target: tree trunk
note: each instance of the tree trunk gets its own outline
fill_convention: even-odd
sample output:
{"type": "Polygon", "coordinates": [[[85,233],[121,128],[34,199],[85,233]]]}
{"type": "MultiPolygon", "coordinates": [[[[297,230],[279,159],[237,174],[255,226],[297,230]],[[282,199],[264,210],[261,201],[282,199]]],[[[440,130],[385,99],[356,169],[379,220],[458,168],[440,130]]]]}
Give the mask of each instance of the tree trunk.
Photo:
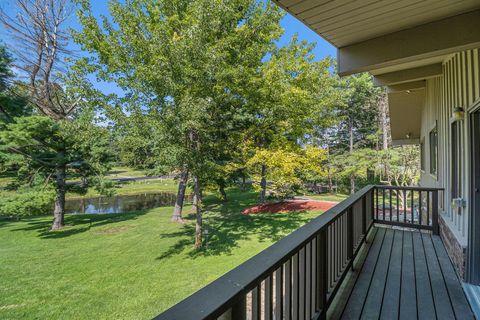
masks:
{"type": "MultiPolygon", "coordinates": [[[[353,144],[353,121],[350,121],[349,128],[349,150],[350,154],[352,154],[354,145],[353,144]]],[[[355,174],[351,174],[350,177],[350,186],[351,184],[350,190],[350,194],[356,193],[355,192],[355,174]]]]}
{"type": "Polygon", "coordinates": [[[198,203],[198,198],[196,194],[195,193],[194,191],[192,202],[192,212],[196,212],[197,211],[198,203]]]}
{"type": "Polygon", "coordinates": [[[388,109],[388,105],[387,98],[386,94],[382,94],[382,95],[379,102],[380,114],[381,119],[380,120],[382,135],[382,147],[383,151],[388,149],[389,136],[389,132],[388,109]]]}
{"type": "Polygon", "coordinates": [[[261,185],[260,197],[260,201],[258,201],[262,204],[265,203],[266,189],[266,184],[267,186],[266,179],[266,165],[262,165],[261,170],[261,180],[260,187],[261,185]]]}
{"type": "Polygon", "coordinates": [[[353,131],[353,121],[350,121],[349,126],[349,152],[352,153],[353,153],[354,142],[353,131]]]}
{"type": "Polygon", "coordinates": [[[183,222],[182,215],[183,206],[188,178],[189,172],[188,173],[188,169],[185,165],[181,171],[179,180],[178,187],[177,195],[174,209],[171,220],[173,222],[183,222]]]}
{"type": "Polygon", "coordinates": [[[195,246],[194,244],[195,249],[198,249],[202,247],[202,216],[201,199],[200,184],[197,177],[195,176],[193,177],[194,183],[194,192],[197,197],[198,201],[196,208],[196,216],[195,237],[195,246]]]}
{"type": "Polygon", "coordinates": [[[64,225],[65,202],[66,188],[66,169],[65,165],[62,165],[56,168],[56,193],[54,205],[54,217],[52,225],[50,230],[56,230],[61,229],[64,225]]]}
{"type": "Polygon", "coordinates": [[[227,195],[225,191],[224,185],[222,184],[220,184],[219,187],[219,191],[221,195],[222,199],[222,201],[226,202],[227,200],[227,195]]]}
{"type": "MultiPolygon", "coordinates": [[[[389,146],[389,131],[390,133],[388,114],[388,105],[386,93],[381,95],[379,103],[380,115],[380,123],[382,135],[382,149],[384,152],[388,150],[389,146]]],[[[390,172],[388,158],[387,160],[388,155],[384,153],[383,156],[384,164],[383,177],[380,178],[383,180],[387,180],[390,172]]]]}
{"type": "Polygon", "coordinates": [[[330,171],[330,167],[328,170],[328,183],[329,193],[332,194],[333,192],[333,186],[332,177],[330,171]]]}
{"type": "Polygon", "coordinates": [[[242,185],[241,190],[244,191],[246,190],[246,176],[244,172],[242,172],[242,185]]]}
{"type": "Polygon", "coordinates": [[[355,176],[353,173],[350,177],[350,183],[351,187],[350,194],[354,194],[355,192],[355,176]]]}

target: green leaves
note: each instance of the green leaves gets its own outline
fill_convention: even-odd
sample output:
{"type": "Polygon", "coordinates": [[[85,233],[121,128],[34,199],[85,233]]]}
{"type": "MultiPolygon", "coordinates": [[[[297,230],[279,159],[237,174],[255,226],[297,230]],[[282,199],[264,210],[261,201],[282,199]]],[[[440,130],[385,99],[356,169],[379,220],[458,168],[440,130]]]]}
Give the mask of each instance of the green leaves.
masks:
{"type": "Polygon", "coordinates": [[[4,143],[3,147],[5,151],[9,151],[16,156],[10,160],[9,166],[14,164],[20,169],[18,179],[25,183],[31,183],[41,176],[40,184],[47,184],[52,182],[55,170],[59,166],[66,166],[68,179],[74,179],[79,178],[85,181],[93,177],[92,181],[100,181],[98,177],[103,176],[109,168],[111,156],[108,131],[93,124],[88,116],[79,118],[73,121],[57,121],[45,116],[27,116],[17,118],[0,132],[0,140],[4,143]]]}
{"type": "Polygon", "coordinates": [[[74,32],[74,39],[91,53],[92,59],[85,62],[100,80],[115,83],[125,91],[125,97],[111,97],[116,107],[107,109],[107,115],[115,121],[115,127],[122,158],[132,163],[158,170],[172,169],[187,165],[193,174],[205,180],[215,175],[220,163],[227,161],[238,146],[239,132],[245,128],[249,116],[245,107],[247,103],[247,85],[263,64],[262,59],[274,46],[274,42],[282,32],[279,24],[280,10],[272,4],[248,0],[202,0],[192,1],[180,0],[140,1],[110,1],[111,20],[105,17],[95,18],[87,1],[80,2],[81,8],[77,13],[83,27],[81,32],[74,32]]]}
{"type": "Polygon", "coordinates": [[[0,199],[0,216],[28,216],[48,214],[52,209],[53,201],[55,194],[54,190],[50,188],[45,189],[41,188],[30,189],[18,191],[14,195],[8,196],[2,196],[0,199]]]}

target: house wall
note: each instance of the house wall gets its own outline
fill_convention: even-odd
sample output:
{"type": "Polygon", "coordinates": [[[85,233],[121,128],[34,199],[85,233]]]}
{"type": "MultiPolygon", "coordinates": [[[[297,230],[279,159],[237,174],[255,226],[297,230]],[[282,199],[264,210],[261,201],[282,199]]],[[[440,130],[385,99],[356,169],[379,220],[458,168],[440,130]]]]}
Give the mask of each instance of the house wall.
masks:
{"type": "Polygon", "coordinates": [[[457,268],[459,275],[463,277],[466,259],[465,254],[468,241],[469,189],[470,179],[468,175],[469,167],[468,111],[472,109],[480,99],[480,49],[475,49],[453,54],[443,64],[443,76],[427,80],[425,105],[422,111],[421,139],[425,145],[425,171],[422,171],[420,184],[424,186],[445,188],[445,192],[440,196],[442,217],[440,222],[441,234],[450,256],[457,268]],[[452,152],[451,129],[452,123],[451,118],[454,107],[462,107],[466,110],[465,120],[458,123],[461,134],[459,140],[462,152],[460,159],[462,169],[461,173],[462,181],[460,188],[461,197],[466,201],[466,207],[458,209],[452,208],[451,203],[452,182],[451,178],[452,152]],[[436,125],[438,132],[438,174],[433,176],[430,172],[430,148],[429,133],[436,125]]]}

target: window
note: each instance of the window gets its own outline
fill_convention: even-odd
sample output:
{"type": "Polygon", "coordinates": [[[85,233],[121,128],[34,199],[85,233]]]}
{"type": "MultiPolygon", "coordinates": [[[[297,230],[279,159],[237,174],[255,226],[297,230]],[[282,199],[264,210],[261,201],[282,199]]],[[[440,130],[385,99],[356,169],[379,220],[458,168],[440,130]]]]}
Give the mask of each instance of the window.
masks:
{"type": "Polygon", "coordinates": [[[430,158],[430,174],[437,176],[438,168],[438,135],[437,128],[436,126],[430,131],[429,136],[430,158]]]}
{"type": "Polygon", "coordinates": [[[421,142],[420,143],[420,165],[421,171],[425,172],[425,138],[422,138],[421,142]]]}

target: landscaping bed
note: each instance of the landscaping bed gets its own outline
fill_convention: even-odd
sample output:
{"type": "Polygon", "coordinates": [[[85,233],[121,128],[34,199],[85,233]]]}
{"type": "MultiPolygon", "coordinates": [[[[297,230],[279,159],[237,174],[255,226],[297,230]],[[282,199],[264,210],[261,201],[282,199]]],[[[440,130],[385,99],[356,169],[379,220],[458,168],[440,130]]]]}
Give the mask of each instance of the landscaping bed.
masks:
{"type": "Polygon", "coordinates": [[[288,200],[279,202],[262,204],[247,208],[242,213],[247,215],[251,214],[268,213],[283,213],[295,211],[295,212],[302,211],[325,211],[331,208],[337,204],[337,202],[329,201],[305,200],[288,200]]]}

